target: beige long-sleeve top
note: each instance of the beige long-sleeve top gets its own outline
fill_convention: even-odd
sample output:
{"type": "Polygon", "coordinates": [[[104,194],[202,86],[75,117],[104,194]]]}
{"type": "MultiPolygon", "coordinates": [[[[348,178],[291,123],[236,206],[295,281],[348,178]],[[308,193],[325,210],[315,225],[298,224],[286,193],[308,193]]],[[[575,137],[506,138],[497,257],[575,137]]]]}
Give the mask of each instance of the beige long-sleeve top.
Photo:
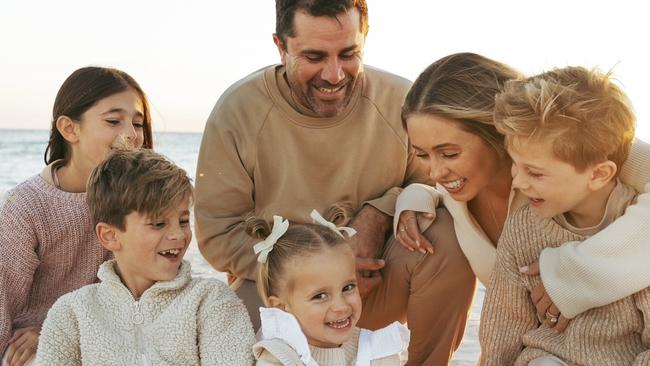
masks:
{"type": "MultiPolygon", "coordinates": [[[[640,140],[635,140],[630,155],[621,172],[621,180],[642,193],[635,204],[630,206],[624,215],[602,231],[582,242],[571,241],[562,246],[544,249],[540,258],[540,271],[545,288],[556,305],[566,317],[571,318],[589,309],[614,302],[650,286],[650,247],[647,243],[650,236],[650,185],[644,186],[650,182],[650,145],[640,140]]],[[[434,213],[436,205],[442,201],[454,219],[455,230],[461,247],[476,275],[483,284],[487,284],[496,259],[496,249],[468,210],[466,203],[456,201],[438,184],[436,188],[420,184],[412,184],[404,189],[397,200],[394,224],[396,225],[400,213],[405,210],[434,213]]],[[[514,189],[510,196],[509,215],[526,202],[526,198],[514,189]]],[[[431,222],[419,218],[422,230],[431,222]]]]}
{"type": "Polygon", "coordinates": [[[274,213],[296,222],[311,222],[309,215],[312,209],[322,212],[334,202],[350,201],[357,207],[367,202],[386,214],[393,215],[398,190],[408,181],[426,180],[426,168],[415,159],[408,145],[407,135],[401,124],[401,105],[410,86],[409,80],[366,66],[354,89],[350,102],[341,113],[331,118],[312,117],[298,112],[295,106],[286,100],[281,90],[287,88],[283,66],[271,66],[255,72],[229,88],[218,101],[207,121],[200,150],[197,168],[195,209],[198,243],[202,254],[214,268],[248,279],[256,279],[256,259],[253,252],[254,239],[246,235],[244,220],[247,213],[271,221],[274,213]]]}
{"type": "Polygon", "coordinates": [[[557,247],[568,241],[584,240],[589,235],[608,225],[623,212],[635,195],[634,190],[619,183],[610,196],[606,211],[600,224],[590,230],[572,228],[563,218],[542,219],[527,205],[515,211],[507,221],[498,245],[496,265],[490,279],[481,316],[481,326],[479,332],[481,351],[480,365],[487,366],[515,365],[524,366],[533,360],[541,357],[556,356],[568,364],[577,366],[650,365],[650,287],[611,304],[587,311],[574,318],[562,334],[544,325],[540,325],[535,308],[530,299],[530,292],[541,280],[536,276],[527,276],[519,273],[519,268],[535,259],[544,247],[557,247]]]}
{"type": "Polygon", "coordinates": [[[101,283],[87,286],[61,297],[52,307],[42,328],[37,353],[36,364],[46,366],[103,365],[250,365],[253,361],[250,350],[255,341],[252,325],[242,301],[222,281],[206,278],[191,278],[190,264],[184,260],[176,278],[170,281],[160,281],[145,291],[137,302],[115,272],[115,260],[103,263],[98,272],[101,283]]]}

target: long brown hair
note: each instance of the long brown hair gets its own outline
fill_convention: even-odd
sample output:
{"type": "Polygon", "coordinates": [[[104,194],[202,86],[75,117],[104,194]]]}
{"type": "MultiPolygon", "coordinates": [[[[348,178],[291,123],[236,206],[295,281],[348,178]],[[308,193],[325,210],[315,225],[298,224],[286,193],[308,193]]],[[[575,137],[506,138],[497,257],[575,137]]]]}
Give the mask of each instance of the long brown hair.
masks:
{"type": "Polygon", "coordinates": [[[139,85],[131,76],[124,72],[113,68],[97,67],[91,67],[78,68],[64,82],[60,88],[55,99],[49,141],[44,154],[44,163],[49,164],[57,160],[63,160],[63,165],[69,161],[71,152],[68,144],[56,127],[56,122],[59,117],[66,116],[75,121],[81,121],[84,113],[102,99],[132,88],[140,97],[143,106],[144,118],[143,124],[144,137],[143,148],[153,149],[151,125],[151,118],[149,104],[145,94],[139,85]]]}
{"type": "Polygon", "coordinates": [[[425,114],[441,116],[455,120],[465,131],[479,136],[503,158],[507,156],[504,146],[504,137],[495,128],[493,118],[495,103],[495,95],[500,92],[506,81],[523,77],[518,71],[504,64],[474,53],[457,53],[442,58],[432,64],[423,71],[416,80],[409,91],[402,108],[402,119],[405,126],[407,118],[414,114],[425,114]]]}

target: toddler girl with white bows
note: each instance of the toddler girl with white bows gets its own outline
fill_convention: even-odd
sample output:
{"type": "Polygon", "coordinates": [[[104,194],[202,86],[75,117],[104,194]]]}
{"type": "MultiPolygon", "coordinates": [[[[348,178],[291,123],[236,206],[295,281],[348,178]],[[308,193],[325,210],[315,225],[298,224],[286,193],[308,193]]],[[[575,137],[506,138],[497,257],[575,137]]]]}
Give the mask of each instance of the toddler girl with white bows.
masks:
{"type": "Polygon", "coordinates": [[[274,216],[272,231],[263,220],[248,220],[248,233],[254,236],[265,239],[253,247],[258,256],[259,268],[257,286],[266,308],[260,308],[262,326],[258,335],[259,340],[253,347],[257,365],[304,365],[309,366],[350,365],[365,366],[402,365],[406,363],[409,338],[409,330],[397,322],[377,331],[371,331],[355,327],[361,313],[361,300],[357,287],[355,267],[355,256],[347,240],[357,232],[349,227],[336,227],[334,223],[325,220],[315,209],[310,215],[317,224],[291,224],[279,216],[274,216]]]}

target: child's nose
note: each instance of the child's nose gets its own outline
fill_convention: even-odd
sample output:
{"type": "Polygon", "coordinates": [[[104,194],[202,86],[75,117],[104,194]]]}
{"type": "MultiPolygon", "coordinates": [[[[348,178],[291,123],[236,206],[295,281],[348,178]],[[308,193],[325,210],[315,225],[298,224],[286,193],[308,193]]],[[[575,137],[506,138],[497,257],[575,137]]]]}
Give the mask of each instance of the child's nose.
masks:
{"type": "Polygon", "coordinates": [[[350,306],[349,304],[343,296],[338,296],[334,301],[332,306],[332,310],[336,312],[341,312],[346,311],[348,310],[350,306]]]}
{"type": "Polygon", "coordinates": [[[167,235],[168,240],[184,240],[186,236],[185,233],[181,227],[177,227],[170,230],[167,235]]]}

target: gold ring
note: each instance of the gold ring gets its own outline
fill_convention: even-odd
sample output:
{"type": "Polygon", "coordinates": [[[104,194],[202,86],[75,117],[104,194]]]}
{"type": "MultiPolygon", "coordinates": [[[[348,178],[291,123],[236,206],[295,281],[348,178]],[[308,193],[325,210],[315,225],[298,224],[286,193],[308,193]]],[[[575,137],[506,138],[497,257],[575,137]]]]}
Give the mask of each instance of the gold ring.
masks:
{"type": "Polygon", "coordinates": [[[416,219],[415,218],[414,216],[410,216],[406,218],[405,221],[408,222],[410,220],[416,219]]]}
{"type": "Polygon", "coordinates": [[[556,315],[552,314],[548,311],[546,311],[545,315],[549,320],[552,323],[556,323],[558,320],[559,315],[556,315]]]}

